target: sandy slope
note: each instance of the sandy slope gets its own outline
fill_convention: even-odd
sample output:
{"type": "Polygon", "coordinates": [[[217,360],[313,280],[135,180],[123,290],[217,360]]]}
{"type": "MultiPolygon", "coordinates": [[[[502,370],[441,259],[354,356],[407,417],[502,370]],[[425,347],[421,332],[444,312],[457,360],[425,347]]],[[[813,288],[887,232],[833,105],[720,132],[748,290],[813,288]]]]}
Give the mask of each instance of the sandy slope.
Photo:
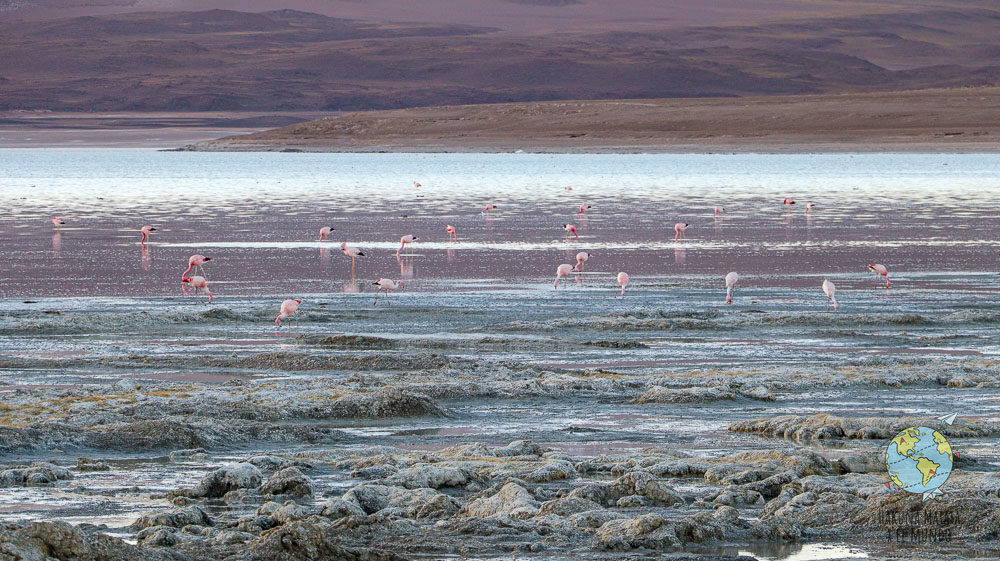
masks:
{"type": "Polygon", "coordinates": [[[320,151],[516,151],[693,151],[716,150],[753,151],[871,150],[994,151],[1000,148],[1000,87],[984,87],[841,95],[525,103],[456,106],[354,113],[243,136],[228,137],[190,147],[199,150],[267,150],[296,149],[320,151]]]}

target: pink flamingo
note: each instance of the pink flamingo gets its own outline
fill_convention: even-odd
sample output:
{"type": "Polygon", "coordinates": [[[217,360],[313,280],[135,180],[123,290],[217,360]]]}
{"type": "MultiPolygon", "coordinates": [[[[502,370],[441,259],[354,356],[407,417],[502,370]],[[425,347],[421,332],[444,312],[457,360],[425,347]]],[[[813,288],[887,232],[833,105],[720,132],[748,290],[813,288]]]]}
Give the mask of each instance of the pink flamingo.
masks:
{"type": "Polygon", "coordinates": [[[575,237],[575,239],[579,239],[575,226],[571,224],[565,224],[561,227],[566,231],[566,237],[568,238],[569,234],[572,233],[575,237]]]}
{"type": "Polygon", "coordinates": [[[300,304],[303,301],[299,299],[285,299],[280,306],[279,314],[276,316],[275,322],[279,328],[283,327],[281,321],[295,315],[300,304]]]}
{"type": "Polygon", "coordinates": [[[406,244],[412,243],[419,238],[413,235],[405,235],[400,238],[401,244],[400,248],[398,249],[396,254],[397,258],[400,256],[401,251],[405,248],[406,244]]]}
{"type": "Polygon", "coordinates": [[[689,225],[690,224],[684,223],[678,223],[674,225],[675,233],[675,241],[684,238],[684,232],[689,225]]]}
{"type": "Polygon", "coordinates": [[[61,217],[55,216],[51,218],[52,223],[56,226],[57,230],[57,233],[60,232],[60,226],[65,224],[65,223],[61,217]]]}
{"type": "Polygon", "coordinates": [[[456,229],[451,225],[447,225],[446,230],[446,232],[450,235],[450,239],[457,241],[457,236],[456,229]]]}
{"type": "Polygon", "coordinates": [[[738,273],[734,271],[727,274],[725,278],[726,290],[726,304],[733,304],[733,298],[732,298],[735,293],[736,285],[739,279],[738,273]]]}
{"type": "Polygon", "coordinates": [[[355,247],[347,245],[345,241],[341,246],[342,253],[352,258],[352,279],[354,278],[355,264],[355,258],[358,256],[364,256],[365,254],[355,247]]]}
{"type": "Polygon", "coordinates": [[[565,185],[564,190],[568,191],[572,191],[574,189],[570,186],[566,186],[565,185]]]}
{"type": "Polygon", "coordinates": [[[562,264],[557,267],[556,276],[553,286],[557,289],[560,278],[567,276],[573,271],[573,266],[569,264],[562,264]]]}
{"type": "Polygon", "coordinates": [[[812,209],[817,205],[811,202],[806,204],[805,211],[807,214],[811,213],[812,209]]]}
{"type": "Polygon", "coordinates": [[[717,217],[722,215],[725,211],[724,207],[718,206],[717,205],[714,209],[713,217],[717,217]]]}
{"type": "Polygon", "coordinates": [[[579,210],[575,213],[578,215],[585,215],[587,210],[591,209],[591,205],[587,205],[584,204],[580,205],[579,210]]]}
{"type": "Polygon", "coordinates": [[[384,291],[387,301],[389,297],[389,291],[405,287],[404,281],[395,282],[390,279],[380,279],[376,280],[373,284],[378,286],[374,303],[377,304],[378,294],[380,291],[384,291]]]}
{"type": "Polygon", "coordinates": [[[208,287],[206,277],[196,275],[192,277],[182,277],[182,289],[186,295],[190,295],[187,289],[189,286],[194,288],[194,295],[197,296],[199,287],[209,296],[209,303],[213,303],[213,296],[208,287]]]}
{"type": "Polygon", "coordinates": [[[590,253],[584,251],[580,252],[576,255],[577,263],[573,270],[584,271],[585,264],[590,257],[590,253]]]}
{"type": "Polygon", "coordinates": [[[154,227],[147,225],[141,228],[141,243],[144,244],[147,242],[151,233],[157,230],[154,227]]]}
{"type": "Polygon", "coordinates": [[[189,259],[189,268],[182,273],[182,279],[186,277],[194,268],[196,273],[199,269],[204,275],[203,265],[212,259],[199,254],[194,254],[189,259]]]}
{"type": "Polygon", "coordinates": [[[621,287],[621,297],[624,298],[626,285],[628,284],[630,279],[628,274],[624,272],[619,272],[616,278],[617,282],[621,287]]]}
{"type": "Polygon", "coordinates": [[[331,232],[336,230],[332,227],[322,227],[319,232],[320,236],[318,241],[325,241],[330,233],[331,232]]]}
{"type": "Polygon", "coordinates": [[[488,204],[483,208],[482,213],[485,214],[489,215],[491,211],[497,209],[495,208],[499,208],[496,205],[492,204],[488,204]]]}
{"type": "Polygon", "coordinates": [[[822,290],[826,295],[828,299],[828,304],[827,310],[828,312],[831,304],[832,303],[835,312],[838,310],[838,303],[835,296],[836,290],[835,284],[828,280],[824,280],[822,284],[822,290]]]}
{"type": "Polygon", "coordinates": [[[888,275],[887,269],[884,265],[878,264],[868,264],[868,270],[876,275],[876,280],[880,276],[885,277],[886,283],[886,288],[889,289],[891,285],[888,275]]]}
{"type": "Polygon", "coordinates": [[[785,198],[783,201],[783,205],[785,205],[786,209],[790,209],[791,206],[796,204],[794,200],[790,198],[785,198]]]}
{"type": "Polygon", "coordinates": [[[414,180],[412,183],[415,188],[420,188],[422,185],[418,182],[414,180]]]}

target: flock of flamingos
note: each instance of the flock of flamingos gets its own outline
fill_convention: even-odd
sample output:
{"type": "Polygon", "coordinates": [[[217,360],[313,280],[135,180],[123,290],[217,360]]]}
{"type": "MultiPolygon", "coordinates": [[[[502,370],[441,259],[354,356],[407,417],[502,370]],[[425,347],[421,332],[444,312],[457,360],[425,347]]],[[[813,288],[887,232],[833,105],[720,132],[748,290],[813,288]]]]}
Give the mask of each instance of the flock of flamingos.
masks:
{"type": "MultiPolygon", "coordinates": [[[[212,259],[198,253],[189,257],[188,267],[182,274],[182,289],[186,295],[190,295],[189,288],[193,289],[196,297],[200,289],[207,295],[209,304],[215,299],[209,288],[204,265],[212,259]]],[[[576,256],[577,264],[558,264],[553,288],[558,288],[559,280],[576,272],[583,272],[590,255],[587,251],[581,251],[576,256]]],[[[302,301],[298,299],[286,299],[281,304],[275,322],[280,329],[283,321],[295,315],[302,301]]],[[[404,282],[385,278],[380,278],[372,283],[377,287],[375,294],[375,305],[382,291],[388,301],[389,292],[405,287],[404,282]]],[[[827,311],[832,307],[835,312],[839,307],[836,297],[836,286],[826,278],[820,286],[828,299],[827,311]]],[[[726,303],[732,305],[739,274],[734,271],[725,275],[726,303]]],[[[356,247],[349,245],[345,242],[340,245],[342,253],[351,258],[353,279],[356,258],[365,254],[356,247]]],[[[880,264],[869,264],[867,269],[878,277],[884,277],[887,289],[891,286],[887,268],[880,264]]],[[[631,277],[625,272],[619,272],[615,278],[621,289],[621,298],[625,297],[625,289],[631,277]]],[[[400,238],[400,246],[396,253],[397,260],[407,245],[419,239],[411,233],[400,238]]],[[[141,228],[141,243],[145,245],[156,228],[146,225],[141,228]]],[[[684,238],[684,232],[690,225],[686,223],[677,223],[674,227],[676,241],[684,238]]],[[[567,239],[572,234],[575,240],[579,239],[574,224],[563,224],[567,239]]],[[[334,228],[327,226],[320,228],[319,241],[325,241],[334,228]]],[[[445,229],[452,241],[458,241],[456,229],[450,224],[445,229]]],[[[480,212],[487,216],[499,207],[493,204],[488,204],[480,212]]],[[[66,222],[57,216],[51,219],[57,230],[66,222]]],[[[783,204],[787,210],[797,203],[793,200],[785,197],[783,204]]],[[[591,205],[580,205],[577,215],[586,214],[591,205]]],[[[723,207],[716,206],[713,216],[718,217],[726,211],[723,207]]],[[[805,212],[810,213],[815,207],[814,202],[805,205],[805,212]]],[[[414,187],[419,187],[420,183],[414,182],[414,187]]]]}

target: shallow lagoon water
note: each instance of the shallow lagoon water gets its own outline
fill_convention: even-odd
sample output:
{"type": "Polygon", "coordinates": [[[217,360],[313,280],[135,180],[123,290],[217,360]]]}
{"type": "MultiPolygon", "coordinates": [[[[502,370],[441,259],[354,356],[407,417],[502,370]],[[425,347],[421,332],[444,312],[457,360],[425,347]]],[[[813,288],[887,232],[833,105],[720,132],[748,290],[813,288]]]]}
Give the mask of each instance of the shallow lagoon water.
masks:
{"type": "MultiPolygon", "coordinates": [[[[693,373],[759,371],[791,380],[820,371],[880,370],[888,378],[902,365],[935,371],[992,363],[1000,352],[998,278],[1000,155],[584,155],[234,154],[168,153],[140,150],[3,150],[0,161],[0,394],[30,387],[68,388],[107,384],[123,378],[214,384],[234,379],[348,379],[352,370],[258,369],[219,361],[273,351],[305,356],[423,356],[514,363],[541,369],[665,377],[679,382],[693,373]],[[207,272],[216,303],[183,296],[178,278],[192,252],[211,256],[207,272]],[[324,347],[311,341],[340,333],[394,340],[390,349],[324,347]],[[555,268],[583,249],[593,254],[586,271],[551,287],[555,268]],[[279,333],[272,322],[282,298],[303,298],[299,320],[279,333]],[[372,280],[383,276],[405,280],[406,288],[374,306],[372,280]],[[825,277],[837,283],[841,311],[830,314],[819,286],[825,277]],[[723,276],[733,269],[742,274],[734,306],[725,306],[723,276]],[[887,265],[894,285],[889,291],[865,270],[872,261],[887,265]],[[340,240],[362,248],[354,282],[340,240]],[[618,298],[614,275],[622,269],[632,276],[625,300],[618,298]],[[147,223],[159,228],[145,249],[138,242],[138,228],[147,223]],[[397,260],[398,236],[413,233],[420,239],[397,260]],[[673,241],[675,222],[691,223],[685,240],[673,241]],[[334,226],[329,244],[315,241],[321,226],[334,226]],[[567,240],[560,226],[575,223],[581,239],[567,240]],[[68,223],[57,235],[48,219],[54,214],[68,223]],[[449,242],[444,227],[456,225],[460,241],[449,242]],[[500,207],[487,217],[479,211],[487,202],[500,207]],[[786,195],[799,203],[789,210],[780,205],[786,195]],[[592,205],[586,216],[575,215],[580,204],[592,205]],[[711,216],[716,204],[727,208],[721,218],[711,216]]],[[[783,441],[727,431],[733,421],[784,414],[934,417],[956,411],[978,419],[997,418],[1000,401],[989,391],[933,386],[899,388],[889,382],[882,388],[831,385],[778,393],[777,402],[730,401],[688,404],[637,404],[583,391],[571,398],[444,400],[450,417],[327,422],[354,440],[344,446],[384,445],[434,451],[462,442],[530,440],[582,457],[666,445],[710,457],[737,450],[787,447],[783,441]]],[[[124,526],[138,514],[166,504],[145,494],[98,497],[57,489],[0,489],[7,504],[0,519],[62,518],[124,526]]],[[[165,462],[159,454],[104,453],[113,462],[138,462],[119,484],[157,492],[194,482],[208,467],[165,462]]],[[[990,469],[1000,461],[994,439],[952,442],[990,469]]],[[[84,451],[39,448],[10,453],[4,460],[71,460],[84,451]]],[[[804,551],[755,551],[761,559],[822,559],[823,546],[808,544],[804,551]]],[[[217,463],[277,447],[272,443],[247,443],[215,451],[217,463]]],[[[335,486],[351,485],[346,473],[317,474],[335,486]]],[[[102,486],[99,476],[83,476],[72,485],[102,486]]],[[[282,451],[310,452],[310,444],[285,444],[282,451]]],[[[872,450],[882,443],[863,441],[848,446],[872,450]]],[[[839,558],[858,553],[836,548],[839,558]]],[[[402,366],[398,376],[418,376],[402,366]]]]}

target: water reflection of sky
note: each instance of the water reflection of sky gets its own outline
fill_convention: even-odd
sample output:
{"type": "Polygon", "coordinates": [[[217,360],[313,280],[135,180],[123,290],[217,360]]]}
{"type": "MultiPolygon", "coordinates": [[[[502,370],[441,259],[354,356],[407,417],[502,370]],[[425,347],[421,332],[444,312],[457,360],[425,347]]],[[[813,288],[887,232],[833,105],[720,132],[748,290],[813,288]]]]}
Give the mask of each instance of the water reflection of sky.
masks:
{"type": "Polygon", "coordinates": [[[995,270],[1000,224],[1000,156],[975,154],[695,155],[625,155],[168,153],[145,150],[7,150],[0,156],[0,297],[173,295],[190,253],[211,254],[210,279],[223,295],[365,291],[364,282],[380,277],[406,278],[412,290],[447,290],[478,283],[483,290],[549,282],[558,263],[574,263],[577,251],[589,251],[593,283],[624,269],[640,284],[646,279],[717,276],[736,269],[750,283],[781,283],[799,277],[863,278],[867,262],[885,262],[894,276],[995,270]],[[350,262],[338,249],[343,240],[367,252],[356,263],[356,285],[350,285],[350,262]],[[147,223],[159,228],[146,248],[139,247],[137,229],[147,223]],[[398,261],[394,254],[404,233],[419,237],[398,261]],[[673,223],[689,223],[686,240],[673,240],[673,223]],[[334,226],[329,243],[316,242],[321,226],[334,226]],[[575,223],[580,238],[568,239],[561,225],[575,223]],[[56,234],[49,218],[62,215],[67,224],[56,234]],[[479,212],[488,201],[499,206],[489,217],[479,212]],[[459,241],[449,242],[446,225],[456,226],[459,241]],[[800,203],[789,210],[779,203],[788,195],[800,203]],[[575,214],[583,202],[592,206],[587,216],[575,214]],[[717,204],[727,208],[721,219],[711,215],[717,204]],[[813,214],[804,213],[805,202],[817,203],[813,214]]]}

